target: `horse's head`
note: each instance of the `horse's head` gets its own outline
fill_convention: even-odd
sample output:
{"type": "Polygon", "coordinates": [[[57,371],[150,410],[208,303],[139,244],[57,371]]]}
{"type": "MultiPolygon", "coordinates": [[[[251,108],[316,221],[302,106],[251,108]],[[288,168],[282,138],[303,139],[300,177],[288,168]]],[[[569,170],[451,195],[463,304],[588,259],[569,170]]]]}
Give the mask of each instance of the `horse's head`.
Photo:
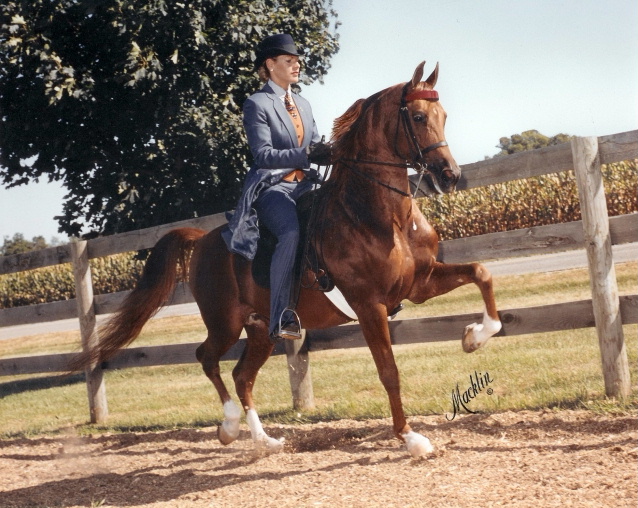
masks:
{"type": "Polygon", "coordinates": [[[395,154],[413,164],[418,171],[423,171],[424,179],[433,193],[441,194],[453,191],[460,177],[461,171],[453,157],[445,138],[444,127],[445,129],[446,114],[439,101],[438,94],[434,89],[438,78],[438,63],[432,73],[426,81],[422,82],[425,62],[421,62],[417,67],[411,80],[404,85],[401,91],[401,104],[395,139],[395,154]]]}
{"type": "Polygon", "coordinates": [[[453,191],[460,176],[460,169],[452,156],[444,135],[446,114],[438,99],[438,94],[434,89],[438,75],[438,65],[426,81],[421,83],[425,62],[421,62],[417,67],[411,80],[405,84],[397,85],[355,102],[334,124],[333,135],[333,154],[336,160],[355,162],[371,161],[382,166],[384,162],[391,166],[398,165],[412,167],[422,174],[431,194],[447,193],[453,191]]]}

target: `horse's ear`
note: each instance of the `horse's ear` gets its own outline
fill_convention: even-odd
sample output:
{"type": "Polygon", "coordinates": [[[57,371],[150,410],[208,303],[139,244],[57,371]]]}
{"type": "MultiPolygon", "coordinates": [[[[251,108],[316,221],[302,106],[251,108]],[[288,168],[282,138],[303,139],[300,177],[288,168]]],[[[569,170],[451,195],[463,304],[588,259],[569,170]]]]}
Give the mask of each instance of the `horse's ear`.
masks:
{"type": "Polygon", "coordinates": [[[426,82],[433,90],[435,86],[438,79],[439,64],[437,61],[437,63],[434,70],[427,80],[426,82]]]}
{"type": "Polygon", "coordinates": [[[416,68],[411,81],[411,87],[414,88],[419,84],[423,76],[424,71],[425,61],[423,61],[416,68]]]}

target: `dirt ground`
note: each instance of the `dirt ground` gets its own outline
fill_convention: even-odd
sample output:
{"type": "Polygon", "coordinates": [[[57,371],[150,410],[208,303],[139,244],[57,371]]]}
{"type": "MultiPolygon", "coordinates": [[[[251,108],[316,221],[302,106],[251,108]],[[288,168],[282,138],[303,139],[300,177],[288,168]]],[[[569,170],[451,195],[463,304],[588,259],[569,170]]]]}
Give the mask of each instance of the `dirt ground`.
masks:
{"type": "Polygon", "coordinates": [[[389,420],[344,421],[303,425],[265,425],[272,437],[286,437],[285,452],[269,456],[255,452],[244,424],[240,440],[225,448],[216,441],[216,429],[191,429],[154,433],[133,433],[79,437],[73,435],[0,441],[0,507],[247,507],[493,507],[637,507],[638,421],[637,417],[600,415],[583,411],[541,412],[526,411],[479,415],[463,415],[450,422],[443,416],[415,417],[410,420],[414,429],[428,436],[436,448],[429,458],[413,459],[392,435],[389,420]]]}

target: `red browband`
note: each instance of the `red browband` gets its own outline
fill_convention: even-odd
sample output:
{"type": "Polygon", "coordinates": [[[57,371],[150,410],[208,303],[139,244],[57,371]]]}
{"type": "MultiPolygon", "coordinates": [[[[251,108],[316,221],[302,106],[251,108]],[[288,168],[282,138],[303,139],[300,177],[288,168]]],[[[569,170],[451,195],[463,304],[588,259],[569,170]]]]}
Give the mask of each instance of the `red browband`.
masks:
{"type": "Polygon", "coordinates": [[[406,95],[405,100],[406,102],[423,99],[428,100],[438,101],[439,99],[438,92],[434,90],[422,90],[420,91],[416,91],[406,95]]]}

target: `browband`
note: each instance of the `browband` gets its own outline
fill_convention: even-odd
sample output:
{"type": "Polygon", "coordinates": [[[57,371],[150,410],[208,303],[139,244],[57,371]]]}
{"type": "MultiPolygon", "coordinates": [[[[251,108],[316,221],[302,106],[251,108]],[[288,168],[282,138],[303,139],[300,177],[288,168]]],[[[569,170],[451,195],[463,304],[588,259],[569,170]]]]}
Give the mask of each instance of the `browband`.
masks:
{"type": "Polygon", "coordinates": [[[434,90],[422,90],[420,91],[415,91],[405,96],[405,100],[406,102],[423,99],[427,100],[438,101],[439,99],[438,92],[434,90]]]}

